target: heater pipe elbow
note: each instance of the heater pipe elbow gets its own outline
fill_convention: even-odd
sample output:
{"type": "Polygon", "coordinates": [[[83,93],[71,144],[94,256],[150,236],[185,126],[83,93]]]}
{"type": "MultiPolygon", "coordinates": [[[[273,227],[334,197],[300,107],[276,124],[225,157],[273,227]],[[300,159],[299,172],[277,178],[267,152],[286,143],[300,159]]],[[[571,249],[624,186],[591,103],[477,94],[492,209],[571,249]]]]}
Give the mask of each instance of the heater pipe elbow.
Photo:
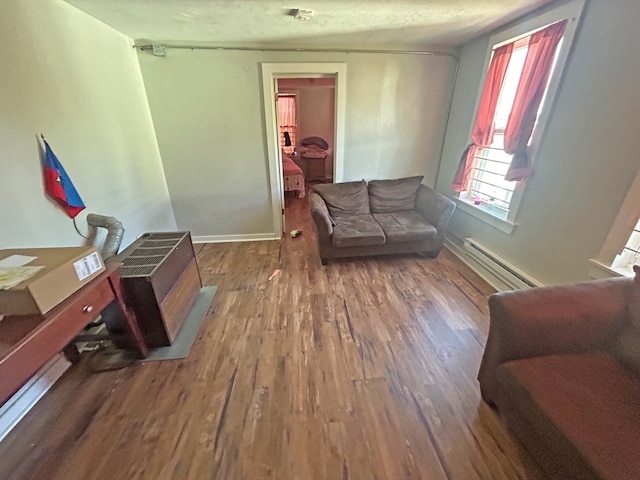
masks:
{"type": "Polygon", "coordinates": [[[116,255],[121,244],[125,230],[120,222],[115,217],[89,213],[86,218],[88,225],[98,228],[98,227],[107,229],[108,232],[102,248],[101,253],[104,261],[116,255]]]}

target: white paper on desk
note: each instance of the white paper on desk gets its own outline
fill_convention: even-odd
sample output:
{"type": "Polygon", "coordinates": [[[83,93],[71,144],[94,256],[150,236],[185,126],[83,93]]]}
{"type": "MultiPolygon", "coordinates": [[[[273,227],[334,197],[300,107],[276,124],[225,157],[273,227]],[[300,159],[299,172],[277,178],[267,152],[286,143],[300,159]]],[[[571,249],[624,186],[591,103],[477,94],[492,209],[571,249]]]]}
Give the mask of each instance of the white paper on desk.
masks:
{"type": "Polygon", "coordinates": [[[18,266],[20,267],[4,268],[0,268],[0,290],[7,290],[16,286],[33,276],[45,267],[43,266],[18,266]]]}
{"type": "Polygon", "coordinates": [[[0,268],[20,267],[25,265],[38,258],[34,256],[27,256],[23,255],[15,254],[0,260],[0,268]]]}

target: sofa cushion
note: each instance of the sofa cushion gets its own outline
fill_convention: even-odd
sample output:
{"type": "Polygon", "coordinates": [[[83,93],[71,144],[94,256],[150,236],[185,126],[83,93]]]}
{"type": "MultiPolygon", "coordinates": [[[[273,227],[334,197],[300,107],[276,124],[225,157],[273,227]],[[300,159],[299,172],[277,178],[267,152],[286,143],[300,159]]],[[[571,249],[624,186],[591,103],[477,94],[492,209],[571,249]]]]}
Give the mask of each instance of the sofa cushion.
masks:
{"type": "Polygon", "coordinates": [[[422,182],[423,176],[410,177],[392,180],[373,180],[369,182],[368,187],[371,211],[375,213],[387,213],[391,212],[413,210],[415,206],[417,192],[422,182]]]}
{"type": "Polygon", "coordinates": [[[551,355],[511,361],[501,365],[496,372],[498,383],[496,403],[500,411],[507,416],[507,424],[511,421],[508,412],[516,412],[515,416],[526,419],[529,427],[535,430],[531,435],[544,440],[544,444],[552,447],[555,456],[573,461],[564,462],[572,471],[589,473],[579,478],[626,479],[640,479],[640,456],[637,449],[640,444],[640,380],[610,356],[603,353],[585,353],[581,354],[551,355]]]}
{"type": "Polygon", "coordinates": [[[385,244],[386,239],[383,231],[374,219],[372,215],[354,215],[350,216],[339,216],[334,218],[335,224],[332,236],[332,243],[334,247],[353,247],[379,245],[385,244]]]}
{"type": "Polygon", "coordinates": [[[389,243],[417,241],[427,241],[436,237],[437,231],[435,227],[427,221],[422,215],[415,211],[399,211],[392,213],[374,213],[373,216],[381,227],[389,243]]]}
{"type": "Polygon", "coordinates": [[[360,181],[330,184],[322,184],[313,186],[311,190],[315,191],[322,197],[326,204],[330,214],[334,218],[346,215],[367,215],[371,213],[369,203],[369,199],[366,182],[364,180],[360,181]]]}

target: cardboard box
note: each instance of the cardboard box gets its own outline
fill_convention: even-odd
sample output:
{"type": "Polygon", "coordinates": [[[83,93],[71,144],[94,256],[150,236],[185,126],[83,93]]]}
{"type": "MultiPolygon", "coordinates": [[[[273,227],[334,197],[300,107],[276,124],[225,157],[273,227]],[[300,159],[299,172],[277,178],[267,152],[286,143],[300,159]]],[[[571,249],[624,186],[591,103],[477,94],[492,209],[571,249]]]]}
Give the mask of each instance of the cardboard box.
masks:
{"type": "Polygon", "coordinates": [[[34,266],[44,266],[44,268],[28,279],[8,290],[0,290],[0,315],[21,315],[44,314],[60,303],[96,277],[106,269],[101,257],[96,248],[92,247],[60,247],[58,248],[42,248],[8,249],[0,250],[0,262],[14,255],[32,256],[37,258],[24,265],[29,267],[34,266]]]}

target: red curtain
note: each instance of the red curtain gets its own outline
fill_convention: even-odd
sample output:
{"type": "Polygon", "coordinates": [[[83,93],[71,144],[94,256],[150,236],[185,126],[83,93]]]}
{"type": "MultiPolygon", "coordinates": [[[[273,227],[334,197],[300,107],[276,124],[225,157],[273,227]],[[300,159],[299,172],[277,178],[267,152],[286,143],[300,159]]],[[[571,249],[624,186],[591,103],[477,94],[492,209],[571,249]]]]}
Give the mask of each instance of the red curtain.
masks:
{"type": "Polygon", "coordinates": [[[467,190],[472,168],[474,155],[477,149],[489,146],[493,142],[494,126],[494,116],[500,93],[514,45],[510,43],[494,50],[492,59],[488,71],[472,132],[472,140],[463,153],[452,183],[452,190],[458,192],[467,190]]]}
{"type": "Polygon", "coordinates": [[[280,146],[285,153],[292,153],[296,145],[296,128],[297,124],[296,119],[296,104],[294,96],[278,96],[277,104],[280,142],[280,146]],[[291,142],[291,146],[286,146],[284,132],[288,132],[291,142]]]}
{"type": "Polygon", "coordinates": [[[506,153],[514,155],[505,179],[510,181],[521,180],[533,173],[528,158],[527,146],[535,125],[540,104],[544,95],[552,68],[557,47],[563,35],[567,20],[563,20],[531,35],[528,46],[528,50],[513,105],[505,129],[504,149],[506,153]]]}

